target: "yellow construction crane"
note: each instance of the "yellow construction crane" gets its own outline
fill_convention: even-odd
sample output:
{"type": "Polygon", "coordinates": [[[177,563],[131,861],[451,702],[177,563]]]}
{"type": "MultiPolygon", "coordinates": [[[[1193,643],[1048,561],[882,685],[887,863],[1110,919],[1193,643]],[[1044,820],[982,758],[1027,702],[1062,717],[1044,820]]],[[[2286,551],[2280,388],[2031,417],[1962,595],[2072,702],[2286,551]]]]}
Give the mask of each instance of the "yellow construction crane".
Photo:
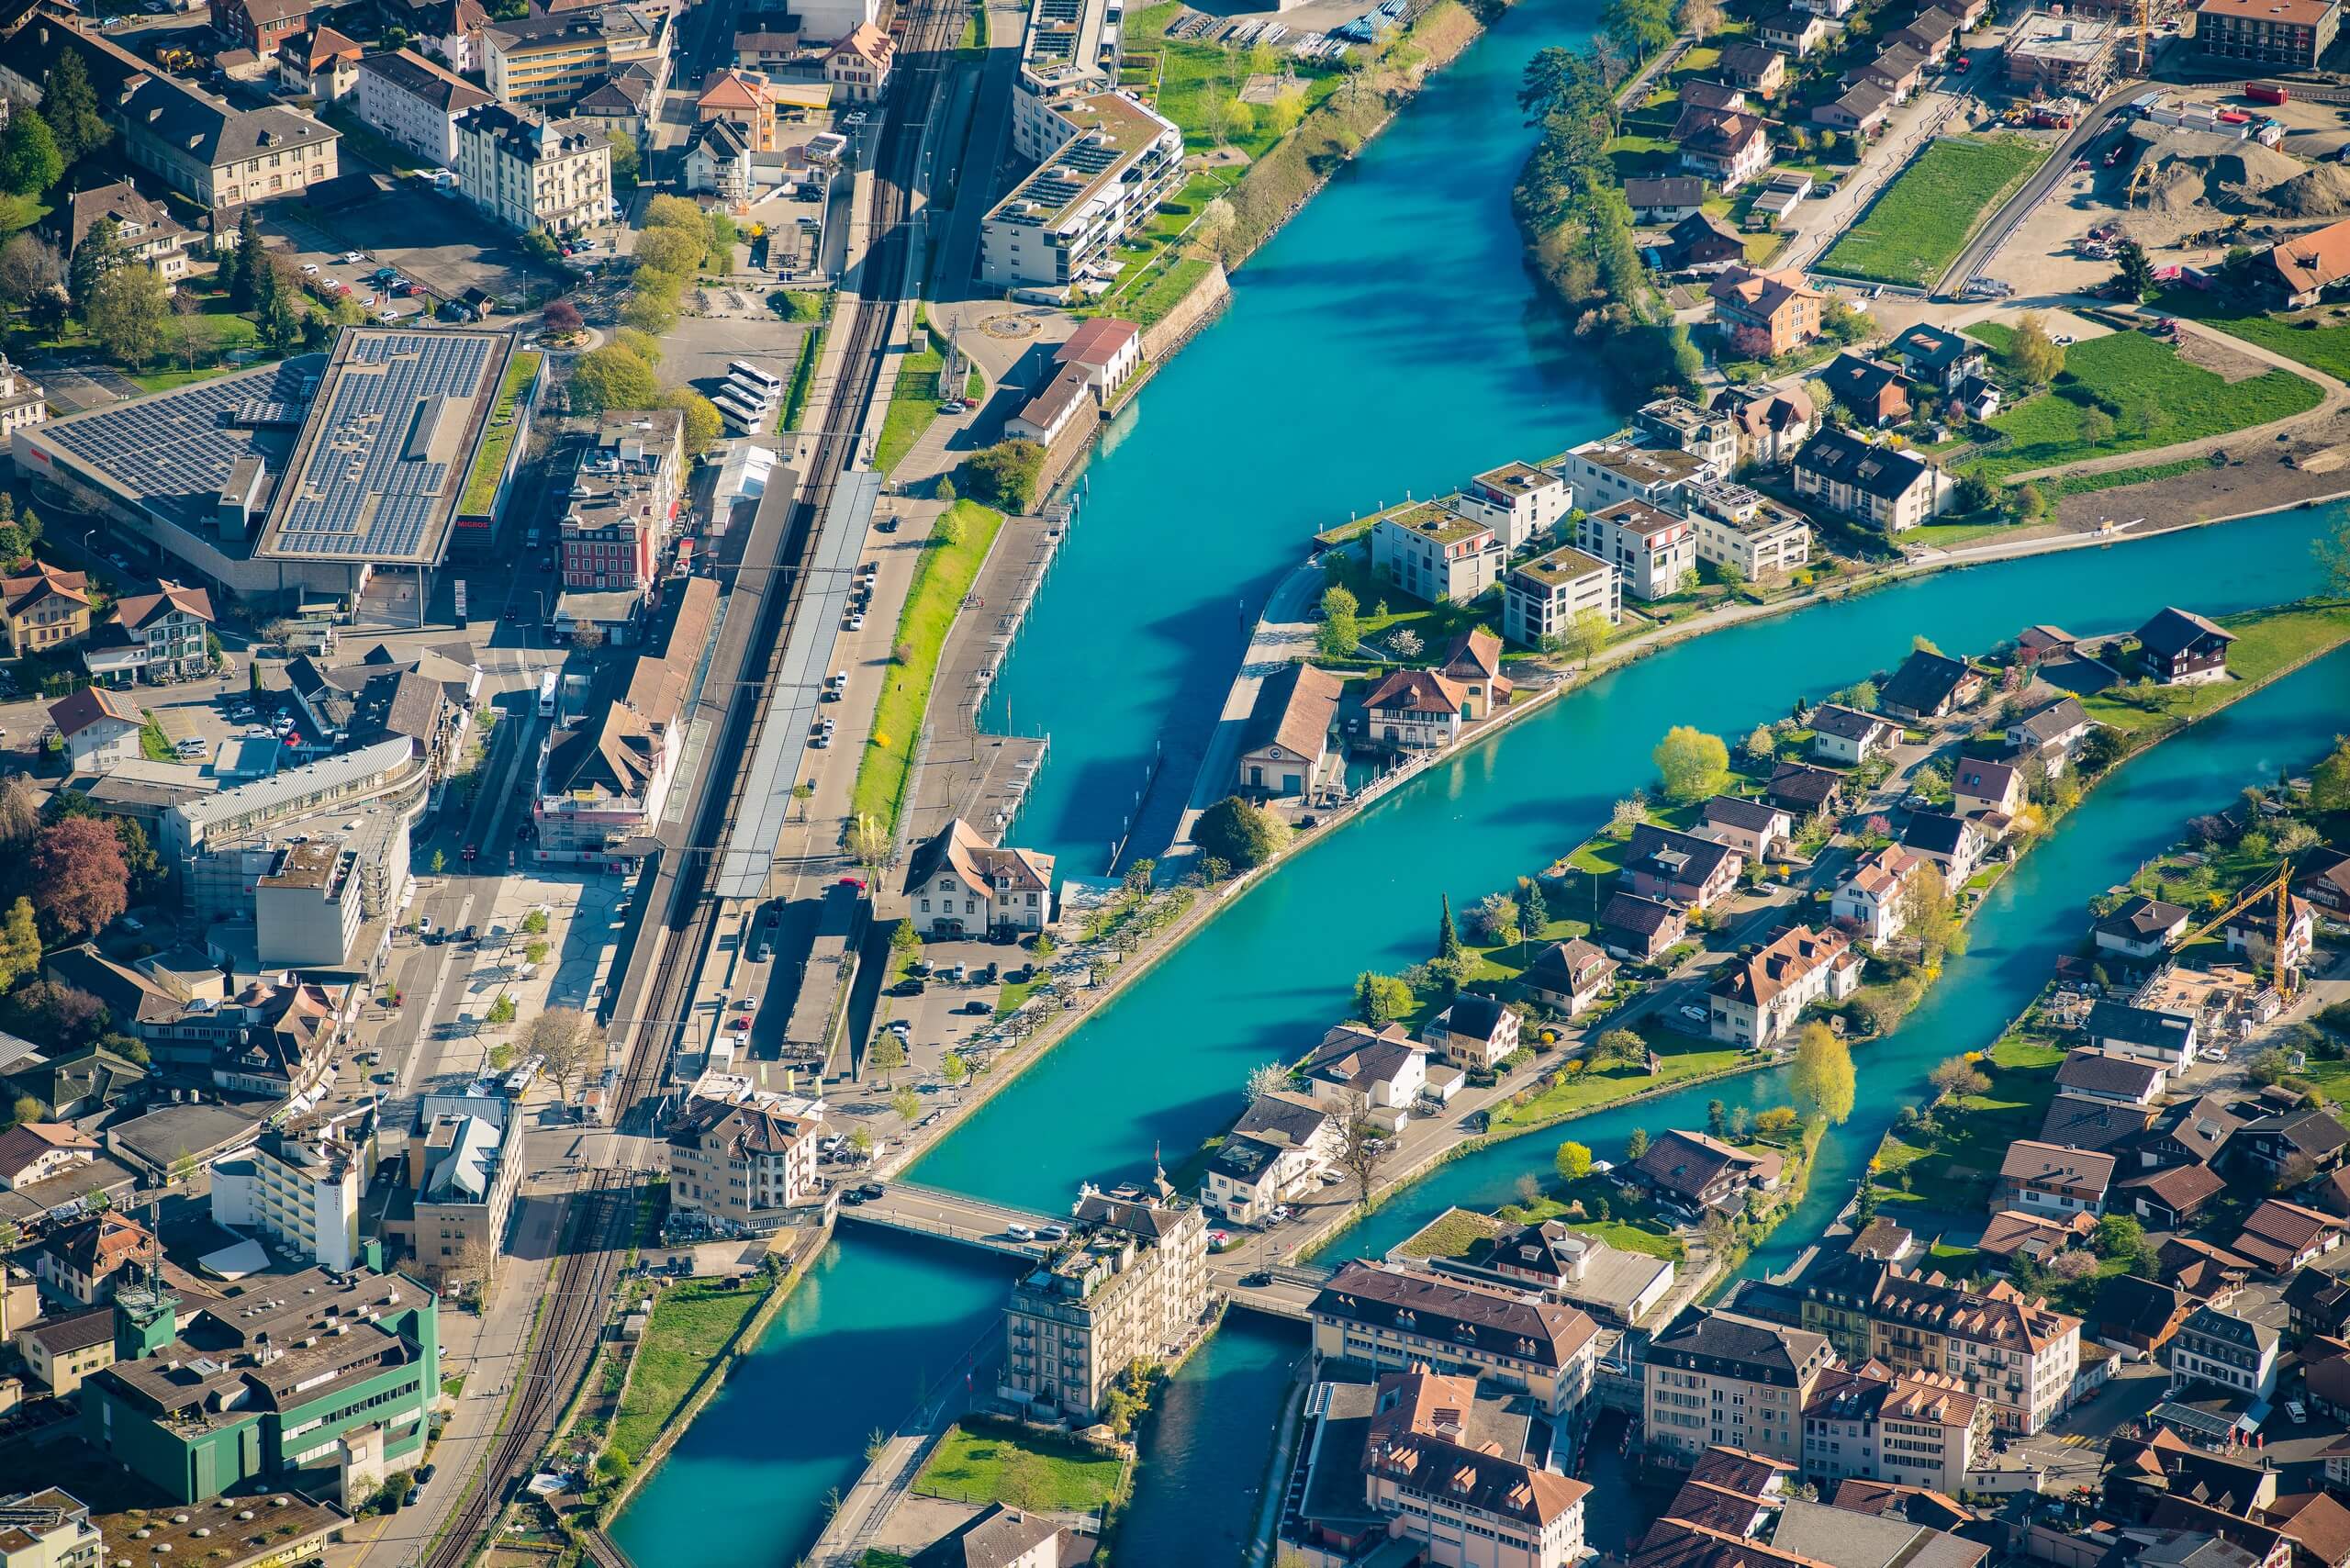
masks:
{"type": "Polygon", "coordinates": [[[2137,18],[2140,50],[2138,72],[2143,75],[2152,75],[2151,11],[2153,0],[2137,0],[2137,18]]]}
{"type": "Polygon", "coordinates": [[[2232,905],[2184,935],[2177,946],[2184,947],[2271,897],[2275,902],[2272,956],[2278,992],[2288,995],[2295,988],[2295,971],[2285,964],[2292,913],[2292,862],[2289,856],[2245,890],[2232,905]]]}

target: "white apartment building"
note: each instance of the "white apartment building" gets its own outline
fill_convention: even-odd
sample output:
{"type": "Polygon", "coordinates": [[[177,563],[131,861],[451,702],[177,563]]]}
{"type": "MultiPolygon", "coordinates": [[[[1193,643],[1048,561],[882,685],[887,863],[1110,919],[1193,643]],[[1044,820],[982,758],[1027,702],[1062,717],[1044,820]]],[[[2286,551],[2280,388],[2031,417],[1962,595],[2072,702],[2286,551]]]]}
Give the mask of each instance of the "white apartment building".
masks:
{"type": "Polygon", "coordinates": [[[1503,610],[1503,632],[1507,640],[1529,647],[1540,647],[1545,638],[1563,635],[1577,616],[1587,610],[1601,614],[1612,626],[1621,620],[1621,583],[1617,572],[1606,563],[1572,545],[1563,545],[1511,568],[1506,577],[1503,610]]]}
{"type": "Polygon", "coordinates": [[[1382,514],[1370,531],[1373,572],[1413,596],[1432,604],[1466,602],[1483,594],[1497,581],[1507,554],[1491,525],[1449,510],[1439,502],[1420,502],[1382,514]]]}
{"type": "Polygon", "coordinates": [[[1574,1417],[1593,1391],[1598,1327],[1594,1319],[1576,1308],[1513,1290],[1387,1265],[1346,1263],[1317,1295],[1309,1311],[1315,1364],[1341,1359],[1367,1363],[1382,1372],[1402,1372],[1421,1365],[1437,1373],[1473,1378],[1490,1388],[1525,1394],[1548,1417],[1561,1423],[1574,1417]]]}
{"type": "Polygon", "coordinates": [[[2275,1395],[2278,1380],[2279,1336],[2277,1327],[2207,1305],[2197,1307],[2164,1349],[2164,1364],[2169,1372],[2172,1394],[2192,1397],[2197,1385],[2210,1385],[2247,1398],[2268,1399],[2275,1395]]]}
{"type": "Polygon", "coordinates": [[[1696,531],[1686,518],[1640,499],[1628,499],[1586,514],[1577,525],[1575,543],[1583,552],[1615,566],[1628,595],[1645,601],[1667,598],[1691,585],[1697,561],[1696,531]]]}
{"type": "Polygon", "coordinates": [[[1805,566],[1811,557],[1812,532],[1803,516],[1774,502],[1748,487],[1727,480],[1692,486],[1685,493],[1698,558],[1716,566],[1734,568],[1748,582],[1763,581],[1805,566]]]}
{"type": "Polygon", "coordinates": [[[1126,94],[1106,90],[1060,105],[1052,111],[1048,125],[1058,131],[1036,167],[986,215],[981,227],[980,279],[988,287],[1033,291],[1059,302],[1098,295],[1109,284],[1121,241],[1151,217],[1184,179],[1182,133],[1176,126],[1126,94]]]}
{"type": "Polygon", "coordinates": [[[1116,1378],[1137,1361],[1162,1361],[1189,1338],[1210,1305],[1205,1222],[1200,1206],[1164,1194],[1129,1199],[1084,1191],[1066,1239],[1054,1244],[1050,1257],[1014,1283],[1006,1311],[1007,1352],[1000,1391],[1036,1416],[1069,1417],[1082,1424],[1098,1416],[1116,1378]]]}
{"type": "Polygon", "coordinates": [[[1635,411],[1632,431],[1644,445],[1678,450],[1707,465],[1717,476],[1728,477],[1736,469],[1739,454],[1739,433],[1736,420],[1727,412],[1709,410],[1679,397],[1655,399],[1635,411]]]}
{"type": "Polygon", "coordinates": [[[1446,501],[1460,515],[1488,524],[1511,555],[1557,532],[1573,505],[1573,489],[1565,480],[1543,468],[1521,462],[1513,462],[1474,476],[1468,487],[1446,501]]]}
{"type": "Polygon", "coordinates": [[[1908,900],[1924,858],[1898,845],[1891,845],[1862,856],[1834,890],[1830,912],[1838,924],[1850,924],[1862,940],[1879,946],[1897,937],[1906,925],[1908,900]]]}
{"type": "Polygon", "coordinates": [[[767,1228],[780,1217],[778,1212],[821,1193],[817,1147],[828,1128],[811,1110],[798,1114],[755,1101],[737,1103],[698,1097],[691,1099],[668,1137],[672,1207],[703,1213],[745,1229],[767,1228]]]}
{"type": "Polygon", "coordinates": [[[1748,957],[1732,962],[1708,989],[1709,1031],[1716,1040],[1757,1047],[1773,1045],[1791,1035],[1804,1009],[1815,1002],[1843,1001],[1859,988],[1863,962],[1842,932],[1832,927],[1817,933],[1800,924],[1748,957]]]}
{"type": "Polygon", "coordinates": [[[1673,448],[1650,448],[1605,440],[1581,445],[1545,465],[1571,484],[1577,506],[1593,512],[1628,499],[1668,510],[1677,509],[1684,487],[1724,476],[1711,464],[1673,448]]]}
{"type": "Polygon", "coordinates": [[[1826,1336],[1721,1310],[1701,1310],[1684,1316],[1649,1345],[1644,1372],[1644,1416],[1650,1445],[1687,1464],[1716,1444],[1795,1463],[1800,1460],[1803,1417],[1817,1385],[1836,1358],[1826,1336]]]}
{"type": "Polygon", "coordinates": [[[366,54],[360,62],[353,105],[360,118],[386,139],[416,152],[446,169],[457,162],[457,120],[467,112],[493,101],[490,95],[411,49],[366,54]]]}
{"type": "Polygon", "coordinates": [[[1053,916],[1052,885],[1056,857],[1040,852],[993,846],[957,817],[916,848],[910,859],[904,886],[916,931],[924,935],[976,935],[1002,931],[1035,932],[1050,924],[1053,916]]]}
{"type": "Polygon", "coordinates": [[[1087,97],[1113,91],[1117,85],[1122,51],[1124,6],[1120,0],[1032,0],[1013,98],[1013,140],[1015,151],[1025,160],[1042,162],[1066,138],[1058,121],[1062,108],[1087,97]]]}
{"type": "Polygon", "coordinates": [[[1202,1183],[1203,1203],[1237,1225],[1261,1225],[1275,1206],[1320,1191],[1322,1175],[1334,1169],[1340,1137],[1337,1121],[1308,1095],[1277,1092],[1259,1096],[1221,1145],[1202,1183]]]}
{"type": "Polygon", "coordinates": [[[1892,534],[1929,522],[1942,508],[1944,483],[1941,469],[1908,451],[1871,443],[1850,431],[1826,426],[1807,442],[1793,460],[1794,487],[1799,496],[1815,497],[1829,508],[1892,534]]]}
{"type": "Polygon", "coordinates": [[[1992,1429],[2010,1437],[2037,1434],[2067,1407],[2079,1368],[2080,1319],[2033,1304],[2004,1281],[1981,1293],[1956,1288],[1937,1276],[1921,1276],[1890,1270],[1868,1307],[1868,1353],[1897,1372],[1946,1374],[1963,1390],[1990,1403],[1992,1429]]]}
{"type": "Polygon", "coordinates": [[[1833,1495],[1832,1483],[1855,1478],[1919,1487],[1955,1495],[1966,1487],[1967,1473],[1988,1449],[1989,1406],[1943,1375],[1919,1373],[1889,1375],[1878,1368],[1835,1365],[1823,1373],[1804,1413],[1804,1441],[1800,1465],[1804,1476],[1822,1484],[1823,1494],[1833,1495]]]}
{"type": "MultiPolygon", "coordinates": [[[[43,388],[12,363],[0,354],[0,442],[6,442],[17,430],[45,422],[49,414],[43,388]]],[[[178,272],[185,273],[185,256],[175,250],[170,253],[178,261],[178,272]]]]}
{"type": "Polygon", "coordinates": [[[376,1115],[371,1104],[334,1116],[311,1116],[264,1131],[254,1145],[211,1166],[211,1201],[214,1222],[234,1232],[257,1233],[275,1246],[330,1270],[350,1270],[361,1261],[360,1213],[376,1152],[376,1115]]]}
{"type": "Polygon", "coordinates": [[[534,112],[495,103],[476,106],[455,119],[456,171],[462,193],[476,208],[519,233],[537,230],[564,234],[609,220],[611,215],[610,145],[600,125],[587,118],[543,119],[534,112]]]}

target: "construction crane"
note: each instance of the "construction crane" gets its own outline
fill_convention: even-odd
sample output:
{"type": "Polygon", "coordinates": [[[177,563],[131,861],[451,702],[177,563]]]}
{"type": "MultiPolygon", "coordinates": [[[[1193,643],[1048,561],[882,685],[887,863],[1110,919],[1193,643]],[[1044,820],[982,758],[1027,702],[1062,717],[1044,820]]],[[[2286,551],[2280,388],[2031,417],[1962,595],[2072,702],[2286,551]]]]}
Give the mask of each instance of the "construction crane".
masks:
{"type": "Polygon", "coordinates": [[[2285,963],[2288,950],[2287,940],[2292,922],[2293,900],[2291,892],[2292,861],[2288,857],[2246,889],[2230,907],[2186,933],[2175,946],[2183,947],[2260,904],[2265,900],[2274,899],[2273,957],[2277,988],[2281,994],[2289,994],[2295,988],[2295,971],[2285,963]]]}
{"type": "Polygon", "coordinates": [[[2152,72],[2151,14],[2153,0],[2137,0],[2137,19],[2139,48],[2138,70],[2141,75],[2150,76],[2152,72]]]}

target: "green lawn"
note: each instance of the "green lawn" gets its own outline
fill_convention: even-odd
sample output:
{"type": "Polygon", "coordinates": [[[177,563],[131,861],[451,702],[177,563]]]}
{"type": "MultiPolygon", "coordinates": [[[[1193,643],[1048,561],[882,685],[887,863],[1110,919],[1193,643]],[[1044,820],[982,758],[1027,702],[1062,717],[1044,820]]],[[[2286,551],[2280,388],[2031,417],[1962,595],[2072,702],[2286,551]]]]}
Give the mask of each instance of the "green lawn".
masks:
{"type": "MultiPolygon", "coordinates": [[[[2315,383],[2280,369],[2232,383],[2180,357],[2175,349],[2141,331],[2112,333],[2068,347],[2064,370],[2048,391],[2019,403],[1988,422],[2009,440],[1962,469],[1997,481],[2021,471],[2151,448],[2215,435],[2296,414],[2315,406],[2323,396],[2315,383]],[[2111,433],[2093,440],[2083,426],[2095,416],[2112,425],[2111,433]]],[[[2009,342],[2006,329],[1993,325],[1972,330],[1997,352],[2009,342]]]]}
{"type": "Polygon", "coordinates": [[[537,375],[543,357],[537,351],[517,351],[509,365],[460,502],[460,512],[477,515],[486,512],[493,503],[519,426],[516,406],[537,375]]]}
{"type": "Polygon", "coordinates": [[[2169,462],[2036,481],[2043,497],[2052,503],[2065,496],[2094,492],[2165,479],[2209,468],[2210,465],[2207,458],[2189,458],[2169,462]]]}
{"type": "Polygon", "coordinates": [[[1033,1489],[1032,1495],[1019,1499],[1024,1505],[1057,1511],[1079,1512],[1098,1509],[1116,1491],[1123,1466],[1118,1459],[1002,1431],[973,1431],[958,1424],[949,1429],[913,1482],[914,1492],[967,1502],[1013,1501],[1004,1495],[1007,1467],[1020,1473],[1014,1491],[1033,1489]]]}
{"type": "MultiPolygon", "coordinates": [[[[907,455],[937,417],[941,390],[938,380],[944,366],[944,343],[933,330],[924,348],[909,354],[899,368],[876,451],[875,466],[886,476],[907,455]]],[[[967,370],[965,395],[975,398],[984,395],[984,380],[976,370],[967,370]]]]}
{"type": "Polygon", "coordinates": [[[960,527],[960,539],[954,544],[931,543],[917,569],[894,640],[907,655],[892,666],[877,708],[872,734],[858,767],[852,797],[853,811],[893,826],[902,806],[913,747],[920,732],[946,635],[1003,521],[1002,514],[970,501],[958,499],[949,510],[960,527]]]}
{"type": "Polygon", "coordinates": [[[822,355],[828,321],[821,321],[802,338],[800,354],[778,418],[778,433],[788,433],[798,430],[805,415],[812,391],[816,369],[822,355]]]}
{"type": "Polygon", "coordinates": [[[0,194],[0,237],[34,227],[44,219],[52,209],[34,197],[13,194],[0,194]]]}
{"type": "Polygon", "coordinates": [[[2005,519],[1987,521],[1924,525],[1903,532],[1900,536],[1901,544],[1941,549],[1953,548],[2002,532],[2014,525],[2005,519]]]}
{"type": "MultiPolygon", "coordinates": [[[[1127,66],[1146,88],[1156,68],[1156,109],[1183,130],[1187,150],[1204,152],[1218,144],[1214,129],[1215,104],[1232,99],[1253,70],[1249,52],[1218,44],[1165,38],[1165,30],[1182,8],[1170,0],[1131,15],[1126,22],[1127,66]]],[[[1241,106],[1247,123],[1237,118],[1225,123],[1224,141],[1255,160],[1279,141],[1267,124],[1266,106],[1241,106]]],[[[1310,110],[1337,89],[1342,73],[1300,65],[1297,73],[1310,110]]],[[[1279,71],[1282,58],[1270,51],[1254,64],[1279,71]]]]}
{"type": "Polygon", "coordinates": [[[1986,1094],[1955,1097],[1937,1113],[1943,1132],[1929,1148],[1909,1144],[1887,1133],[1877,1156],[1878,1183],[1884,1204],[1923,1203],[1942,1211],[1964,1212],[1984,1209],[2010,1143],[2037,1137],[2054,1091],[2054,1069],[2065,1058],[2062,1048],[2033,1039],[2003,1040],[1991,1053],[1992,1086],[1986,1094]],[[1909,1180],[1906,1190],[1898,1185],[1905,1173],[1909,1180]]]}
{"type": "Polygon", "coordinates": [[[785,320],[795,323],[812,323],[827,319],[831,314],[832,299],[830,295],[808,291],[778,290],[777,295],[784,303],[778,313],[785,320]]]}
{"type": "Polygon", "coordinates": [[[2350,380],[2350,320],[2337,308],[2322,307],[2304,312],[2277,314],[2241,313],[2234,301],[2206,292],[2180,286],[2165,292],[2157,303],[2161,308],[2196,320],[2334,376],[2350,380]]]}
{"type": "Polygon", "coordinates": [[[221,375],[240,367],[228,364],[190,369],[156,371],[131,375],[128,378],[148,392],[160,392],[221,375]]]}
{"type": "Polygon", "coordinates": [[[2235,679],[2201,685],[2155,689],[2144,707],[2114,689],[2082,699],[2090,718],[2128,736],[2169,726],[2208,713],[2246,694],[2247,683],[2260,682],[2311,655],[2350,639],[2350,606],[2335,605],[2312,607],[2292,606],[2218,618],[2238,639],[2229,649],[2228,665],[2235,679]]]}
{"type": "Polygon", "coordinates": [[[1449,1209],[1406,1240],[1397,1249],[1404,1255],[1418,1259],[1439,1258],[1458,1259],[1465,1257],[1479,1244],[1493,1238],[1502,1226],[1494,1217],[1457,1207],[1449,1209]]]}
{"type": "Polygon", "coordinates": [[[151,761],[170,762],[177,760],[175,749],[163,730],[157,716],[150,710],[142,710],[143,719],[140,737],[142,756],[151,761]]]}
{"type": "Polygon", "coordinates": [[[1661,1057],[1661,1070],[1653,1076],[1639,1067],[1618,1063],[1604,1069],[1572,1073],[1522,1103],[1504,1103],[1494,1110],[1491,1124],[1497,1132],[1523,1128],[1617,1103],[1639,1093],[1737,1066],[1743,1054],[1739,1049],[1661,1033],[1651,1038],[1661,1057]]]}
{"type": "Polygon", "coordinates": [[[1957,138],[1938,141],[1904,172],[1821,259],[1823,271],[1896,284],[1931,286],[1953,262],[1981,218],[2025,181],[2048,155],[2045,146],[2013,135],[1957,138]]]}
{"type": "Polygon", "coordinates": [[[625,1397],[612,1423],[610,1442],[632,1461],[641,1459],[682,1407],[698,1380],[765,1298],[760,1284],[734,1290],[714,1283],[690,1282],[666,1289],[655,1303],[644,1338],[637,1349],[625,1397]]]}

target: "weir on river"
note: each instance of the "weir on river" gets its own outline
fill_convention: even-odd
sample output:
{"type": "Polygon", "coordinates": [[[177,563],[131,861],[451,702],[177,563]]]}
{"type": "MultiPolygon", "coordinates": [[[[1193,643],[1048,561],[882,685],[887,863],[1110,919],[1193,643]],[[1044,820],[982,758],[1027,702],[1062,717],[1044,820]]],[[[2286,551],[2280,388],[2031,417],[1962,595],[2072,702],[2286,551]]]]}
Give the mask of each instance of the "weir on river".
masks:
{"type": "MultiPolygon", "coordinates": [[[[1088,528],[1075,532],[997,689],[1054,747],[1013,836],[1082,868],[1099,863],[1163,734],[1179,782],[1209,728],[1257,602],[1320,527],[1405,494],[1431,495],[1506,458],[1550,453],[1611,427],[1592,367],[1528,285],[1506,210],[1507,187],[1528,140],[1512,101],[1517,73],[1535,48],[1579,42],[1595,8],[1588,0],[1523,0],[1236,278],[1233,306],[1158,376],[1091,472],[1088,528]]],[[[1358,970],[1394,971],[1427,956],[1442,893],[1459,908],[1534,869],[1605,822],[1613,801],[1651,782],[1650,749],[1674,722],[1733,735],[1902,656],[1920,632],[1948,649],[1984,649],[2039,620],[2089,633],[2134,625],[2166,601],[2214,615],[2297,597],[2315,586],[2308,548],[2327,513],[2298,512],[1942,575],[1696,639],[1621,670],[1426,774],[1277,871],[1087,1023],[907,1174],[1002,1204],[1059,1211],[1081,1181],[1147,1175],[1154,1148],[1186,1152],[1231,1120],[1250,1067],[1295,1056],[1344,1012],[1358,970]]],[[[823,1496],[855,1479],[869,1431],[896,1423],[1000,1314],[1010,1274],[974,1251],[863,1231],[836,1243],[613,1530],[641,1568],[792,1563],[822,1529],[823,1496]]],[[[1991,894],[1965,957],[1893,1038],[1857,1052],[1862,1106],[1824,1145],[1807,1203],[1749,1267],[1777,1266],[1824,1226],[1884,1126],[1935,1059],[1990,1043],[2076,932],[2085,901],[2255,774],[2311,761],[2350,711],[2350,655],[2334,655],[2121,770],[1991,894]]],[[[1116,1557],[1120,1568],[1226,1562],[1249,1525],[1299,1334],[1249,1322],[1224,1328],[1164,1394],[1116,1557]]],[[[1327,1256],[1375,1253],[1448,1203],[1501,1204],[1520,1170],[1547,1170],[1555,1138],[1535,1136],[1447,1166],[1375,1215],[1327,1256]]],[[[1634,1126],[1701,1125],[1707,1098],[1781,1099],[1774,1077],[1755,1074],[1581,1121],[1570,1136],[1606,1149],[1634,1126]]]]}

